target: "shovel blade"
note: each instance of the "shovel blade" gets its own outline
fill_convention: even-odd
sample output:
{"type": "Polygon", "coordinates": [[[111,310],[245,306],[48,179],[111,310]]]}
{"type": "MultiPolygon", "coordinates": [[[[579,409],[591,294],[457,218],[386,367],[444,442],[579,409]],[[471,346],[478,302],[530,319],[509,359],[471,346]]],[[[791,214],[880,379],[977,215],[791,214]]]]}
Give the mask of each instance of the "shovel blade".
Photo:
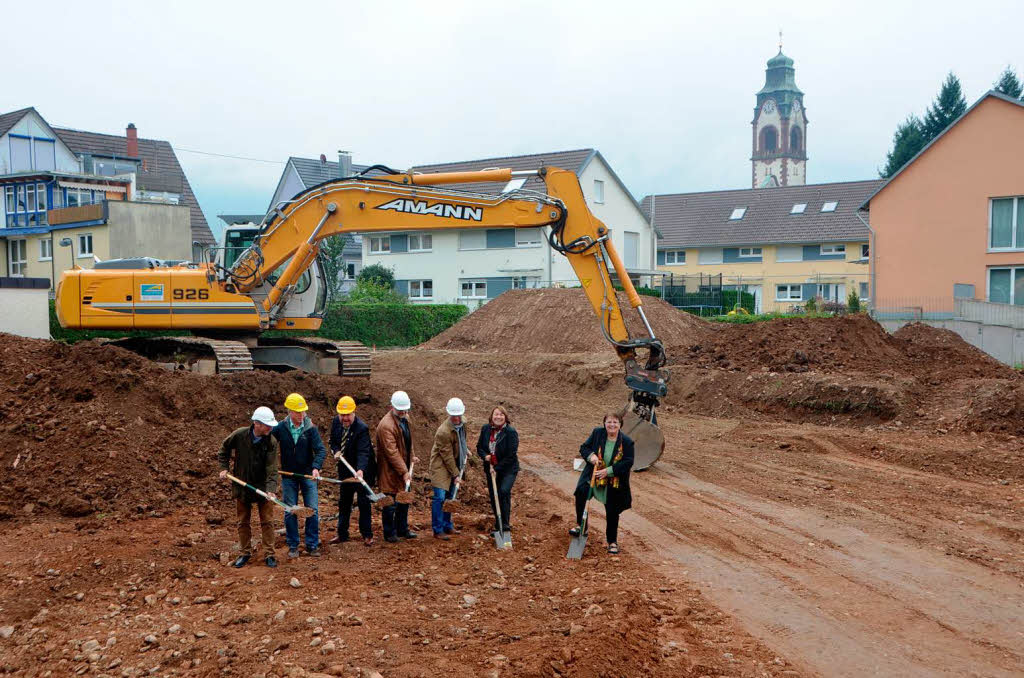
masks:
{"type": "Polygon", "coordinates": [[[386,495],[382,493],[378,493],[374,494],[370,494],[369,499],[372,503],[376,504],[382,507],[385,506],[389,506],[394,502],[391,498],[386,495]]]}
{"type": "Polygon", "coordinates": [[[288,509],[287,508],[287,512],[291,513],[299,518],[306,518],[314,514],[314,510],[311,508],[303,506],[295,506],[288,509]]]}
{"type": "Polygon", "coordinates": [[[569,547],[567,554],[567,559],[581,560],[583,556],[587,540],[587,534],[584,533],[579,536],[572,538],[569,547]]]}
{"type": "Polygon", "coordinates": [[[458,510],[461,504],[458,500],[445,500],[442,505],[442,511],[448,513],[458,510]]]}
{"type": "Polygon", "coordinates": [[[511,549],[511,536],[501,531],[493,531],[492,536],[495,541],[496,549],[502,550],[511,549]]]}

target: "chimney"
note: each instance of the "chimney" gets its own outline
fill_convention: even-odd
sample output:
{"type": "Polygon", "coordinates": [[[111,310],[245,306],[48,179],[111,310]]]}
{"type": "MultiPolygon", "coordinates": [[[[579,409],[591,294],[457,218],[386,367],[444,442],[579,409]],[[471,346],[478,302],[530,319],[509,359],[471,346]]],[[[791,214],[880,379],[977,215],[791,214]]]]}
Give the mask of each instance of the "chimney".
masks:
{"type": "Polygon", "coordinates": [[[352,161],[350,152],[338,150],[338,156],[339,160],[338,173],[339,178],[346,178],[352,176],[352,161]]]}
{"type": "Polygon", "coordinates": [[[129,123],[126,129],[127,145],[127,156],[131,158],[139,158],[137,131],[136,127],[133,123],[129,123]]]}

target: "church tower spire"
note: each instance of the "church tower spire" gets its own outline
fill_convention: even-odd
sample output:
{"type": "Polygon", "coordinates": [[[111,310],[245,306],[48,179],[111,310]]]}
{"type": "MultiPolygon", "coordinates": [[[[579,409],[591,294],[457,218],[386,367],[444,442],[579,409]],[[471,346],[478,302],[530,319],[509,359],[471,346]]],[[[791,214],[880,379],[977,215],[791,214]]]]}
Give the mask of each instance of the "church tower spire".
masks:
{"type": "Polygon", "coordinates": [[[794,61],[782,53],[782,35],[780,30],[779,53],[767,61],[765,84],[756,95],[756,105],[752,122],[752,183],[754,188],[776,186],[802,185],[806,183],[806,112],[803,106],[803,92],[796,86],[794,61]]]}

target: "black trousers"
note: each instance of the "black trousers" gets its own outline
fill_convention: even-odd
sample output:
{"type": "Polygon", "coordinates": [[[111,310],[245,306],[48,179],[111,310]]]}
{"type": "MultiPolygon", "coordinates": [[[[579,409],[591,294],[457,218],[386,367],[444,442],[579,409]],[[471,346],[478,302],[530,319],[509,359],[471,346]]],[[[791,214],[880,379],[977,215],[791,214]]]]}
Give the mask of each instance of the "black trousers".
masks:
{"type": "MultiPolygon", "coordinates": [[[[606,505],[606,536],[608,544],[617,543],[617,535],[620,515],[621,511],[614,510],[613,508],[606,505]]],[[[587,494],[583,494],[575,493],[576,522],[579,526],[582,522],[582,518],[587,499],[587,494]]]]}
{"type": "Polygon", "coordinates": [[[364,539],[373,537],[372,526],[372,513],[371,504],[366,489],[360,484],[342,484],[340,488],[340,496],[339,494],[337,533],[340,538],[344,539],[349,537],[349,530],[353,500],[355,495],[358,506],[358,525],[360,534],[364,539]]]}
{"type": "MultiPolygon", "coordinates": [[[[400,504],[396,502],[382,509],[382,525],[385,538],[397,536],[401,537],[409,534],[408,518],[409,504],[400,504]]],[[[387,494],[393,499],[397,496],[394,494],[387,494]]]]}
{"type": "Polygon", "coordinates": [[[511,492],[519,470],[508,472],[494,472],[494,480],[497,487],[497,496],[503,525],[497,525],[497,513],[495,509],[491,484],[491,475],[487,473],[488,490],[491,501],[491,507],[495,517],[495,530],[506,531],[511,530],[511,492]]]}

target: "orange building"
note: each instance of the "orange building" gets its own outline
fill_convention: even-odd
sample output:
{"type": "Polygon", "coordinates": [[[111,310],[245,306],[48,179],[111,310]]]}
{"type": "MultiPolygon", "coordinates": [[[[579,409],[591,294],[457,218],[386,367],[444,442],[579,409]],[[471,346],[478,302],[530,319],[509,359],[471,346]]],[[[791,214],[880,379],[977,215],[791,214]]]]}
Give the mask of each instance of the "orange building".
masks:
{"type": "Polygon", "coordinates": [[[925,317],[952,309],[956,298],[973,299],[1024,306],[1024,103],[990,90],[886,182],[860,208],[870,212],[870,241],[871,299],[876,312],[912,307],[920,309],[925,317]]]}

